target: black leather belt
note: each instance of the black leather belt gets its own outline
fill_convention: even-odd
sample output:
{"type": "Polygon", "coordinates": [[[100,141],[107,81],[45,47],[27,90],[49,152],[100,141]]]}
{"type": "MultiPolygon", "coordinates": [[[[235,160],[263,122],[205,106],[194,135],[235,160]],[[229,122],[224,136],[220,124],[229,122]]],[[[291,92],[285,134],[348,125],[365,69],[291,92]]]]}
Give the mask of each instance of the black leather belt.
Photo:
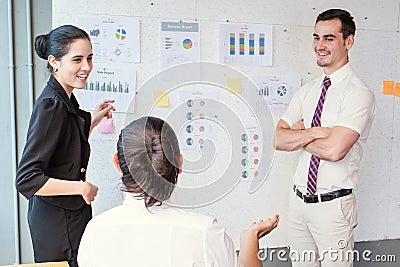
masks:
{"type": "Polygon", "coordinates": [[[294,185],[293,189],[297,196],[302,199],[306,203],[318,203],[319,201],[319,197],[321,202],[329,201],[334,199],[349,195],[351,194],[353,190],[351,189],[342,189],[322,194],[318,195],[314,195],[304,194],[299,190],[297,189],[295,185],[294,185]]]}

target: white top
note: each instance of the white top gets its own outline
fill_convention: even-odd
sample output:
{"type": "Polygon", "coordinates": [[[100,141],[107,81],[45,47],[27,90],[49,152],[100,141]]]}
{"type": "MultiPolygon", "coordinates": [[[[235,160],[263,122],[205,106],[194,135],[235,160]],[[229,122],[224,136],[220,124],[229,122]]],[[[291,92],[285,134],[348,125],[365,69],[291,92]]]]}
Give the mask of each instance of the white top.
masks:
{"type": "Polygon", "coordinates": [[[126,194],[124,203],[93,218],[86,227],[80,244],[78,256],[78,263],[80,267],[140,266],[153,267],[203,267],[207,266],[220,267],[236,266],[236,255],[232,241],[223,228],[217,224],[214,218],[182,210],[164,205],[160,206],[154,206],[147,210],[142,200],[137,200],[130,194],[126,194]]]}
{"type": "MultiPolygon", "coordinates": [[[[348,62],[347,64],[329,76],[331,81],[331,85],[328,89],[321,117],[321,126],[326,127],[343,126],[351,129],[360,134],[360,138],[356,142],[343,159],[337,162],[331,162],[322,160],[320,162],[317,179],[317,193],[323,193],[344,188],[354,188],[358,181],[360,161],[362,157],[362,145],[366,142],[375,112],[375,100],[373,92],[356,75],[348,62]]],[[[311,127],[312,119],[320,96],[322,84],[325,74],[324,74],[303,86],[294,96],[287,110],[282,119],[290,125],[303,119],[306,128],[311,127]]],[[[298,164],[294,178],[294,183],[302,192],[306,192],[308,171],[311,154],[301,148],[298,164]]]]}

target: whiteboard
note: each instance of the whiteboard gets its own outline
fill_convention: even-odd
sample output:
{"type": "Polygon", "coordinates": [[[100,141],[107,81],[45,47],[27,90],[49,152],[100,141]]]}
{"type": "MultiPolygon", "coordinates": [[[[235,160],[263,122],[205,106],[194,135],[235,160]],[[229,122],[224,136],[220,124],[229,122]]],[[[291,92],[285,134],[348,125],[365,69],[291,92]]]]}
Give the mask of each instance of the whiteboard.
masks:
{"type": "MultiPolygon", "coordinates": [[[[400,218],[400,196],[398,192],[400,185],[400,124],[400,98],[382,94],[382,80],[400,81],[400,35],[399,31],[400,19],[399,12],[400,0],[366,0],[362,6],[359,1],[288,1],[257,0],[245,2],[241,1],[221,0],[216,6],[215,1],[205,0],[144,1],[112,0],[89,0],[85,1],[71,0],[67,2],[61,1],[53,1],[53,27],[66,23],[77,24],[79,17],[96,15],[125,16],[139,18],[141,27],[141,63],[120,63],[125,67],[136,71],[138,92],[135,105],[135,112],[128,117],[123,114],[114,114],[115,133],[106,135],[94,132],[91,138],[92,153],[88,170],[88,179],[100,187],[99,194],[93,206],[95,215],[122,202],[122,196],[118,172],[113,167],[111,161],[120,129],[130,120],[145,115],[153,104],[152,90],[165,90],[169,88],[156,88],[141,92],[140,87],[159,72],[159,28],[161,20],[177,21],[184,20],[195,20],[200,23],[201,61],[218,62],[218,33],[220,23],[243,23],[268,24],[273,26],[273,63],[271,67],[236,66],[237,70],[248,76],[255,75],[289,75],[300,76],[303,84],[320,75],[321,71],[316,65],[311,47],[313,27],[316,16],[321,12],[329,8],[343,8],[349,10],[355,18],[357,27],[354,46],[350,52],[350,61],[361,79],[365,81],[374,92],[378,103],[376,116],[364,152],[364,157],[361,163],[360,181],[356,191],[359,213],[359,223],[355,231],[355,241],[391,239],[400,237],[400,228],[396,226],[400,218]]],[[[287,208],[291,185],[291,177],[294,173],[297,159],[296,153],[275,152],[268,178],[255,193],[250,194],[246,183],[240,183],[222,198],[207,205],[190,209],[216,217],[238,245],[239,232],[253,220],[279,213],[281,217],[280,226],[270,235],[262,240],[262,245],[275,246],[287,246],[287,208]]],[[[158,114],[162,117],[169,115],[171,107],[167,107],[158,114]]],[[[249,91],[244,86],[240,95],[245,98],[249,91]]],[[[240,131],[231,133],[238,136],[240,131]]],[[[279,118],[273,118],[274,123],[279,118]]]]}

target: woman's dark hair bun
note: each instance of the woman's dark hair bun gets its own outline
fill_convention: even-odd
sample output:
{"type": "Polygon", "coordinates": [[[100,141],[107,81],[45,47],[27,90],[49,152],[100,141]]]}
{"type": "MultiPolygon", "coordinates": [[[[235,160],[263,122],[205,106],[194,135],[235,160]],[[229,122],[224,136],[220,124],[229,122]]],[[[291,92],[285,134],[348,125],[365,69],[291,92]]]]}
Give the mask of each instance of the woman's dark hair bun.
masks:
{"type": "Polygon", "coordinates": [[[47,36],[49,35],[45,34],[47,35],[40,35],[35,38],[35,50],[38,56],[43,59],[47,60],[48,56],[47,45],[47,36]]]}

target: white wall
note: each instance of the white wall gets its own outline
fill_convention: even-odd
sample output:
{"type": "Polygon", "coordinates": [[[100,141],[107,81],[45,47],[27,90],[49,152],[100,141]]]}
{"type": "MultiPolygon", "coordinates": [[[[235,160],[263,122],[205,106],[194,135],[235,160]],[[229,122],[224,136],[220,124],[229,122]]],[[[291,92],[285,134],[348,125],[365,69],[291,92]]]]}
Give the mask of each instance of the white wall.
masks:
{"type": "MultiPolygon", "coordinates": [[[[400,185],[400,169],[399,165],[400,151],[400,98],[382,94],[382,80],[396,80],[400,82],[400,0],[334,1],[287,1],[258,0],[250,1],[226,0],[222,1],[207,0],[143,1],[113,0],[71,0],[67,1],[53,1],[53,26],[70,23],[76,25],[80,16],[128,16],[141,18],[141,64],[124,64],[123,66],[137,70],[138,88],[148,79],[159,71],[159,54],[157,49],[147,49],[159,43],[159,20],[170,20],[174,21],[196,19],[200,22],[201,36],[201,59],[205,61],[218,62],[218,46],[214,40],[218,40],[218,24],[228,21],[234,23],[260,23],[273,25],[274,44],[273,67],[237,67],[247,75],[259,74],[274,75],[300,75],[303,83],[320,74],[321,70],[316,66],[311,46],[314,21],[318,14],[327,8],[343,8],[349,10],[355,18],[357,27],[356,42],[350,54],[350,60],[357,73],[374,91],[378,104],[377,114],[367,142],[361,167],[360,183],[357,192],[359,211],[359,225],[356,231],[356,240],[377,240],[400,237],[400,228],[396,225],[400,218],[400,196],[398,192],[400,185]]],[[[239,187],[220,201],[197,210],[217,217],[237,242],[240,230],[253,220],[280,212],[282,219],[279,228],[265,241],[272,245],[287,245],[286,234],[287,199],[291,186],[290,180],[295,168],[296,153],[279,153],[275,154],[274,162],[269,179],[258,192],[243,199],[243,194],[237,193],[244,188],[239,187]]],[[[111,164],[111,159],[119,132],[123,126],[125,117],[123,114],[115,114],[116,133],[106,136],[95,132],[91,139],[92,153],[87,177],[99,186],[101,190],[94,205],[95,214],[118,204],[122,198],[119,188],[119,176],[111,164]]],[[[136,101],[138,110],[152,104],[152,100],[139,93],[136,101]]]]}

